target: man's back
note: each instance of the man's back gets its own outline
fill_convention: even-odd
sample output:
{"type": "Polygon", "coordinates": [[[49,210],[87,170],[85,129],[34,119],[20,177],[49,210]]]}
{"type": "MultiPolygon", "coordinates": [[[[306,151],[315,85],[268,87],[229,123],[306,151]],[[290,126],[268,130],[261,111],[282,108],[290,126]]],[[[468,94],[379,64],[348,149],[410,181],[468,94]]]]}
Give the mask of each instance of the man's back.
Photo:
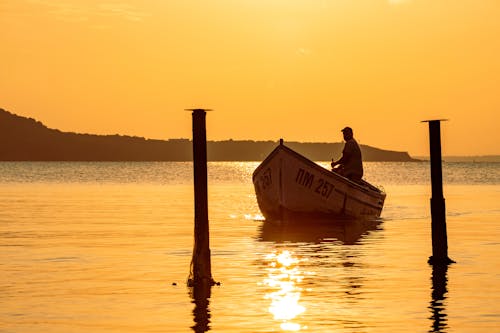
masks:
{"type": "Polygon", "coordinates": [[[350,178],[349,176],[356,175],[360,180],[363,175],[362,157],[360,148],[354,138],[350,138],[352,139],[347,140],[343,150],[343,154],[346,158],[344,162],[344,172],[346,177],[350,178]]]}

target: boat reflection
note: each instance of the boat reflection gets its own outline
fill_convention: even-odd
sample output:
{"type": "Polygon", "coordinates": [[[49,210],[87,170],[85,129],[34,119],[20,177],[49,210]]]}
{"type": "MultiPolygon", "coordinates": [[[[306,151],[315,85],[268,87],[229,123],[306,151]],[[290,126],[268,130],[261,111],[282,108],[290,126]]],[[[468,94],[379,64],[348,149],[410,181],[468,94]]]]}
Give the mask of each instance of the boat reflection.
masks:
{"type": "Polygon", "coordinates": [[[300,259],[291,252],[287,250],[277,251],[266,256],[265,260],[267,264],[267,277],[263,282],[269,291],[265,294],[265,298],[270,300],[269,312],[272,314],[275,320],[280,322],[280,328],[284,331],[299,331],[303,328],[301,324],[297,323],[294,319],[305,311],[305,307],[300,304],[302,288],[300,287],[300,283],[304,277],[304,273],[300,269],[300,259]]]}
{"type": "Polygon", "coordinates": [[[431,312],[430,318],[432,322],[432,326],[429,332],[436,333],[442,333],[446,332],[447,326],[447,317],[445,305],[446,296],[447,292],[447,275],[448,265],[433,265],[432,276],[432,297],[429,308],[431,312]]]}
{"type": "Polygon", "coordinates": [[[208,284],[196,284],[189,289],[189,293],[195,306],[193,310],[193,315],[195,324],[191,327],[195,333],[204,333],[210,330],[210,316],[209,303],[211,292],[211,286],[208,284]]]}
{"type": "MultiPolygon", "coordinates": [[[[307,302],[303,298],[305,293],[312,290],[311,287],[320,285],[328,280],[336,281],[337,287],[332,288],[338,295],[337,299],[343,299],[351,303],[360,299],[363,282],[363,278],[357,274],[362,266],[359,256],[362,252],[349,245],[359,244],[365,234],[380,229],[381,220],[336,220],[313,217],[300,218],[295,216],[292,220],[289,216],[287,220],[276,223],[269,221],[264,221],[260,227],[259,241],[275,243],[272,252],[266,255],[261,263],[266,271],[266,277],[262,283],[266,287],[265,298],[270,300],[269,311],[279,324],[282,331],[299,331],[307,329],[307,320],[300,316],[307,311],[307,302]],[[323,268],[329,270],[333,269],[339,273],[334,276],[323,276],[321,272],[323,268]]],[[[355,325],[363,325],[356,322],[355,325]]]]}
{"type": "Polygon", "coordinates": [[[337,240],[346,245],[350,245],[358,243],[362,237],[364,235],[371,231],[380,230],[381,220],[367,220],[345,219],[332,220],[332,218],[316,217],[294,217],[278,222],[266,221],[261,225],[260,236],[260,241],[270,241],[279,243],[284,242],[299,242],[318,243],[326,241],[333,241],[337,240]]]}

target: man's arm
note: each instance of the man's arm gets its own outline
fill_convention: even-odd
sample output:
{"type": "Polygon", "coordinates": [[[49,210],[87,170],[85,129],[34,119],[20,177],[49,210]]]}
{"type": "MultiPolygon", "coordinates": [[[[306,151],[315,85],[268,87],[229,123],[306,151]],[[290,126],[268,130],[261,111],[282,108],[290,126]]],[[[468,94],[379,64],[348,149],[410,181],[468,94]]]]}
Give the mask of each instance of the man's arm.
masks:
{"type": "Polygon", "coordinates": [[[340,164],[340,165],[344,164],[348,161],[352,154],[350,147],[350,143],[348,142],[346,142],[342,153],[342,157],[338,160],[337,161],[333,161],[333,158],[331,164],[332,168],[335,166],[340,164]]]}

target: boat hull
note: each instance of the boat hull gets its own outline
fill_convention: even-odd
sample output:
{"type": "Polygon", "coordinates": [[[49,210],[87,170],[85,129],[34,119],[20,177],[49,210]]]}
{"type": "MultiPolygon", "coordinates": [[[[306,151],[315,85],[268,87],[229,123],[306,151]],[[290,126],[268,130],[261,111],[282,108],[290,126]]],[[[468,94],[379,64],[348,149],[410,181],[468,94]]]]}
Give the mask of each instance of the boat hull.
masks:
{"type": "Polygon", "coordinates": [[[285,215],[329,215],[338,217],[361,218],[376,218],[380,216],[386,196],[384,192],[364,181],[360,184],[351,181],[313,162],[282,144],[280,144],[256,169],[253,174],[253,182],[259,207],[266,220],[278,220],[283,219],[285,215]]]}

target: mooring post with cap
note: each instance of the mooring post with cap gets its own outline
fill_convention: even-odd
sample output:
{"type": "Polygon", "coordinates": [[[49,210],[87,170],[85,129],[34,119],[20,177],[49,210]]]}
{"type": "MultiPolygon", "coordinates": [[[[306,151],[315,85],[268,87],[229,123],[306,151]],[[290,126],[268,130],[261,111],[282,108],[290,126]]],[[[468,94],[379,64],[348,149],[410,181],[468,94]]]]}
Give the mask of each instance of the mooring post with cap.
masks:
{"type": "Polygon", "coordinates": [[[207,109],[190,109],[192,113],[193,147],[194,181],[194,192],[195,222],[194,233],[195,241],[194,245],[190,276],[188,282],[191,286],[200,285],[214,285],[211,272],[211,262],[209,242],[208,205],[207,174],[207,160],[206,137],[206,113],[207,109]]]}
{"type": "Polygon", "coordinates": [[[431,208],[432,255],[428,261],[431,264],[447,264],[455,262],[448,257],[447,230],[446,223],[445,200],[443,196],[442,173],[442,159],[441,152],[440,123],[443,119],[437,120],[427,120],[422,122],[428,122],[429,126],[430,153],[431,175],[432,196],[430,200],[431,208]]]}

